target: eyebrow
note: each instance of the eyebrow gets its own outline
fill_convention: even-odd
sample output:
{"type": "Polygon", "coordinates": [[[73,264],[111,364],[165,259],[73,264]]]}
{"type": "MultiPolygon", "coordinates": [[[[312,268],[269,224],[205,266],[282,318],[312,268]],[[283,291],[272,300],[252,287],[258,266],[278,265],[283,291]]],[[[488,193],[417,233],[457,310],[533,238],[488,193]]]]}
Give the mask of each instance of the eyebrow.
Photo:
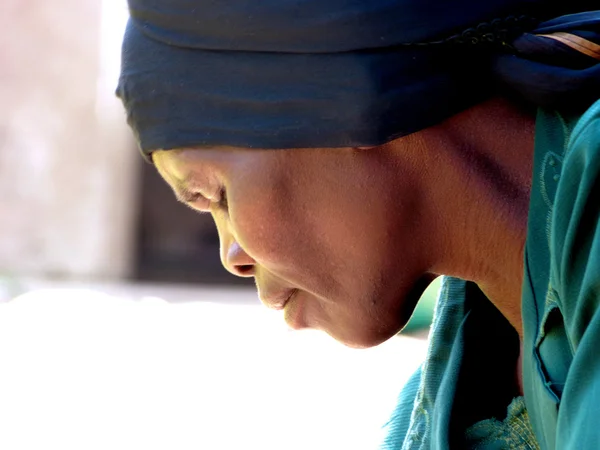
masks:
{"type": "Polygon", "coordinates": [[[190,191],[185,180],[180,179],[175,175],[167,170],[162,170],[164,171],[160,171],[163,176],[171,187],[172,190],[177,200],[182,203],[186,204],[194,200],[197,195],[190,191]]]}
{"type": "MultiPolygon", "coordinates": [[[[160,170],[160,164],[157,164],[157,168],[159,172],[171,187],[172,190],[177,201],[189,207],[191,207],[190,203],[196,201],[201,194],[197,192],[193,192],[187,187],[188,180],[184,179],[180,179],[177,175],[166,169],[160,170]]],[[[205,211],[200,211],[194,208],[191,208],[200,213],[205,211]]]]}

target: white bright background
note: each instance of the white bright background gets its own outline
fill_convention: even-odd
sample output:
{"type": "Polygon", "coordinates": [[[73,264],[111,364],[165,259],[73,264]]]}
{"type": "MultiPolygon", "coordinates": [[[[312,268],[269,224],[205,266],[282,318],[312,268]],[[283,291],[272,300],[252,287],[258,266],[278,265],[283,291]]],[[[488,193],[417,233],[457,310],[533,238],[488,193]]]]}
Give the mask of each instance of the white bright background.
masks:
{"type": "Polygon", "coordinates": [[[372,350],[350,350],[318,332],[291,332],[284,326],[281,314],[262,308],[251,291],[186,288],[97,286],[87,289],[77,286],[41,286],[0,306],[0,448],[5,449],[261,449],[374,449],[380,437],[380,429],[394,405],[402,385],[418,365],[425,351],[425,341],[411,338],[395,338],[372,350]]]}
{"type": "MultiPolygon", "coordinates": [[[[0,450],[59,449],[63,450],[124,449],[212,449],[309,449],[346,450],[375,448],[380,436],[379,430],[393,407],[401,387],[423,358],[426,343],[422,340],[396,337],[378,348],[360,351],[347,349],[321,333],[287,331],[280,314],[263,309],[252,291],[153,286],[29,283],[13,301],[7,303],[9,289],[0,285],[0,450]]],[[[119,69],[119,49],[127,12],[123,0],[104,0],[103,5],[101,68],[98,84],[98,108],[101,113],[114,98],[114,89],[119,69]]]]}

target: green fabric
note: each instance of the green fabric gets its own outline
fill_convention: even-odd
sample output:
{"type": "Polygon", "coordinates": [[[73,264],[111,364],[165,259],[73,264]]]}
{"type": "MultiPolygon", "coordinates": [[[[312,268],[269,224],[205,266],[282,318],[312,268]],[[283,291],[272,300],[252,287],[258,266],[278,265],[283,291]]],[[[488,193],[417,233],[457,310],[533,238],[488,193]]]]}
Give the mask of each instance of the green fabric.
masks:
{"type": "Polygon", "coordinates": [[[534,429],[543,449],[575,450],[600,448],[600,281],[600,101],[580,118],[542,111],[539,115],[528,233],[525,262],[525,280],[523,289],[524,355],[523,370],[526,402],[534,429]]]}
{"type": "Polygon", "coordinates": [[[386,427],[387,435],[381,450],[448,449],[460,448],[488,450],[503,449],[583,450],[600,448],[600,325],[600,101],[582,115],[565,116],[556,112],[540,111],[538,116],[523,288],[524,353],[523,370],[526,411],[521,398],[511,399],[506,380],[511,380],[517,348],[514,331],[474,284],[452,278],[444,278],[430,335],[430,342],[426,360],[401,393],[397,407],[386,427]]]}
{"type": "Polygon", "coordinates": [[[498,450],[520,448],[534,450],[540,449],[538,443],[531,427],[530,421],[523,397],[516,397],[509,406],[506,419],[502,421],[495,419],[484,420],[479,422],[467,429],[464,448],[473,449],[498,450]]]}
{"type": "Polygon", "coordinates": [[[503,448],[520,449],[536,449],[530,445],[531,431],[521,409],[508,406],[514,404],[514,390],[504,382],[512,377],[512,372],[518,353],[518,338],[510,325],[474,284],[456,278],[444,277],[430,334],[429,346],[425,362],[409,381],[401,393],[397,407],[385,427],[386,437],[380,448],[384,450],[434,449],[439,450],[462,448],[495,449],[503,448]]]}

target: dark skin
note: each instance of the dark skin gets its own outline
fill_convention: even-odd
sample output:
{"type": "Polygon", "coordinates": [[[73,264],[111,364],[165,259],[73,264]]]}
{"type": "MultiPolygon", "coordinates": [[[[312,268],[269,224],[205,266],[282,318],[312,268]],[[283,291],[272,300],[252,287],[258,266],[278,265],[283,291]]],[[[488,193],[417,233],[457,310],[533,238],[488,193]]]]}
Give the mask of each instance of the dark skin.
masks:
{"type": "Polygon", "coordinates": [[[153,153],[154,164],[181,201],[198,210],[212,213],[220,234],[222,264],[235,275],[255,278],[259,294],[266,306],[284,310],[285,319],[293,328],[319,328],[349,346],[372,347],[395,335],[406,324],[421,293],[432,278],[443,273],[475,282],[521,335],[521,287],[533,153],[534,118],[509,101],[497,98],[476,106],[435,126],[377,147],[367,148],[270,150],[242,149],[228,147],[158,151],[153,153]]]}

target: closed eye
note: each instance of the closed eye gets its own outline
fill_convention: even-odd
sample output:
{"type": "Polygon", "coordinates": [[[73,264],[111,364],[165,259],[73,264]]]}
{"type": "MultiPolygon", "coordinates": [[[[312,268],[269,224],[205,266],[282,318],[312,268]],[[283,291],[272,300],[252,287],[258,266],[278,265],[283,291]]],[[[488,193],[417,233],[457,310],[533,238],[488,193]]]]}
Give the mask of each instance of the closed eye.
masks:
{"type": "Polygon", "coordinates": [[[198,192],[194,192],[184,188],[175,191],[175,195],[178,201],[195,210],[201,212],[209,212],[211,203],[209,199],[205,198],[202,194],[198,192]]]}

